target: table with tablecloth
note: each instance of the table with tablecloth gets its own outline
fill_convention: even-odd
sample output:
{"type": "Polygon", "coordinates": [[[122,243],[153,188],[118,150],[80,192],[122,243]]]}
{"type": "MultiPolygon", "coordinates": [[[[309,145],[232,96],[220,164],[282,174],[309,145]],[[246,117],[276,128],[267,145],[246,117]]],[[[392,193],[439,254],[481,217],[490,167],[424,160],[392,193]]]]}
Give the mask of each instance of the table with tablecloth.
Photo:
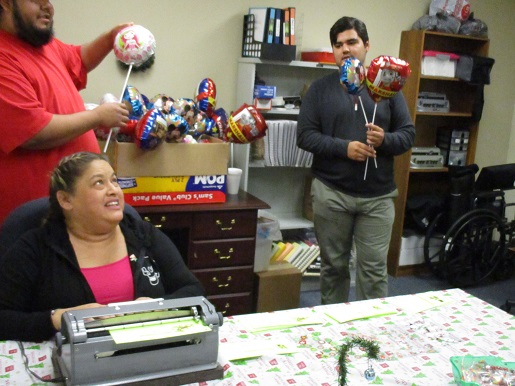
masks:
{"type": "MultiPolygon", "coordinates": [[[[338,352],[342,345],[357,337],[379,344],[379,359],[370,361],[376,375],[373,380],[367,381],[363,375],[369,363],[365,350],[355,347],[348,351],[348,384],[431,386],[455,384],[450,358],[454,356],[495,356],[509,362],[515,362],[515,317],[459,289],[453,289],[420,294],[406,295],[326,306],[226,317],[219,331],[219,364],[224,368],[224,378],[201,383],[199,385],[220,386],[281,385],[326,386],[338,384],[338,352]],[[288,326],[273,325],[273,319],[300,320],[288,326]],[[360,313],[376,309],[379,316],[360,318],[360,313]],[[440,301],[428,307],[416,308],[430,298],[440,301]],[[242,351],[239,359],[235,351],[242,351]]],[[[26,385],[42,383],[28,373],[18,342],[6,341],[0,343],[0,385],[26,385]]],[[[51,359],[53,342],[23,342],[28,368],[46,380],[55,377],[51,359]]]]}

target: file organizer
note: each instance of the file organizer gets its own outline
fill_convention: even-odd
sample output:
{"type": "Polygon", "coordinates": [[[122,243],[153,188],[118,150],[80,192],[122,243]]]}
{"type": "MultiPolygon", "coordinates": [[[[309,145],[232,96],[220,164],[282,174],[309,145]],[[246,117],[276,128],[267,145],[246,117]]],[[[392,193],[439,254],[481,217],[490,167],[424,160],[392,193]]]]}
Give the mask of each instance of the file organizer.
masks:
{"type": "Polygon", "coordinates": [[[296,54],[296,46],[292,45],[279,44],[259,42],[254,40],[254,15],[249,14],[245,15],[244,14],[242,52],[242,57],[257,58],[268,60],[289,61],[295,60],[296,54]]]}

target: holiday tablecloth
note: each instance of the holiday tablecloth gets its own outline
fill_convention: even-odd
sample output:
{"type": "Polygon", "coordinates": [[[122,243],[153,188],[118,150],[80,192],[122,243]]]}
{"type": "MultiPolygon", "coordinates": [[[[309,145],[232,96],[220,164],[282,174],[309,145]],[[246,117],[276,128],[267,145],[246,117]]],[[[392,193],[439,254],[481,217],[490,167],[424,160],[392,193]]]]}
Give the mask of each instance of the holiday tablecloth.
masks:
{"type": "MultiPolygon", "coordinates": [[[[349,352],[348,369],[348,385],[390,385],[429,386],[455,384],[449,357],[467,355],[499,357],[506,361],[515,361],[515,317],[459,289],[448,290],[327,306],[322,306],[269,313],[244,315],[225,318],[223,325],[220,329],[219,362],[224,367],[224,379],[202,383],[202,385],[217,386],[284,385],[321,386],[338,385],[338,349],[344,343],[356,337],[377,342],[380,347],[380,359],[371,361],[376,377],[370,383],[362,376],[369,364],[365,351],[355,347],[349,352]]],[[[18,342],[0,342],[0,384],[13,385],[34,385],[39,381],[27,373],[18,342]]],[[[28,359],[29,369],[45,379],[54,377],[51,359],[52,342],[38,343],[23,342],[23,346],[28,359]]]]}

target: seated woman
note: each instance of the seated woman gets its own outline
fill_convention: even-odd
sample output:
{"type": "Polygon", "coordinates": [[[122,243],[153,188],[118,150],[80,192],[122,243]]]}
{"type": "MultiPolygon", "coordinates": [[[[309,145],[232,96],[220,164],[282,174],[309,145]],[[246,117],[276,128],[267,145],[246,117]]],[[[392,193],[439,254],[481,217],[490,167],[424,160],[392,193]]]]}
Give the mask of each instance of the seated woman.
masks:
{"type": "Polygon", "coordinates": [[[50,184],[50,212],[44,226],[25,233],[2,258],[0,265],[0,340],[14,340],[39,341],[51,338],[61,327],[61,315],[68,310],[106,306],[110,303],[146,298],[175,298],[204,295],[204,290],[201,284],[187,268],[178,250],[166,235],[147,222],[123,215],[124,197],[113,169],[103,155],[86,152],[82,152],[63,158],[52,174],[50,184]]]}

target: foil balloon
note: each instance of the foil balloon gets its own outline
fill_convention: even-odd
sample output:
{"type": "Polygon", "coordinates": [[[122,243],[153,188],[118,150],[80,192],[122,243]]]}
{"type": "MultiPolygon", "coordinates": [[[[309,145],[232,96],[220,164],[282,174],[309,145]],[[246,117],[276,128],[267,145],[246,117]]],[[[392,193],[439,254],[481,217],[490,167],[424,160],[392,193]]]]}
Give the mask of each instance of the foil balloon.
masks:
{"type": "Polygon", "coordinates": [[[120,61],[128,65],[132,65],[138,67],[155,55],[156,42],[152,33],[147,29],[139,25],[133,25],[124,28],[116,35],[113,48],[116,58],[120,61]]]}
{"type": "Polygon", "coordinates": [[[225,132],[228,124],[228,120],[226,112],[223,108],[219,108],[215,110],[211,116],[217,127],[217,132],[219,137],[222,137],[224,132],[225,132]]]}
{"type": "Polygon", "coordinates": [[[173,108],[174,99],[164,94],[158,94],[151,98],[150,100],[150,104],[151,103],[153,107],[158,108],[163,114],[167,114],[171,112],[173,108]]]}
{"type": "Polygon", "coordinates": [[[189,126],[187,122],[183,117],[173,111],[172,113],[164,115],[167,126],[166,142],[180,142],[182,137],[187,134],[188,130],[189,130],[189,126]]]}
{"type": "Polygon", "coordinates": [[[349,93],[354,95],[358,93],[363,86],[364,88],[365,76],[365,69],[361,62],[356,58],[351,57],[346,59],[342,65],[340,69],[340,81],[347,89],[349,93]]]}
{"type": "Polygon", "coordinates": [[[175,112],[185,118],[189,125],[192,126],[194,123],[194,117],[197,112],[197,108],[195,103],[192,99],[186,98],[179,98],[173,102],[172,106],[174,111],[175,112]]]}
{"type": "Polygon", "coordinates": [[[208,117],[206,113],[201,111],[195,117],[195,121],[193,125],[193,129],[192,134],[194,138],[197,138],[204,134],[210,136],[217,135],[218,129],[215,123],[212,119],[208,117]]]}
{"type": "Polygon", "coordinates": [[[199,82],[195,95],[195,100],[197,104],[197,107],[199,110],[211,115],[216,106],[216,86],[214,82],[210,78],[206,78],[199,82]]]}
{"type": "Polygon", "coordinates": [[[251,105],[244,104],[229,116],[227,128],[224,133],[224,138],[226,142],[230,142],[243,144],[252,142],[266,135],[267,125],[265,120],[263,117],[255,107],[251,105]]]}
{"type": "Polygon", "coordinates": [[[156,148],[163,140],[167,132],[167,127],[165,119],[158,109],[153,108],[153,109],[148,110],[138,122],[135,129],[135,142],[138,147],[145,150],[150,150],[156,148]]]}
{"type": "Polygon", "coordinates": [[[122,100],[126,105],[129,111],[129,119],[139,119],[148,111],[147,107],[148,101],[135,87],[131,86],[127,86],[125,90],[123,95],[122,100]]]}
{"type": "Polygon", "coordinates": [[[380,101],[384,98],[391,98],[398,92],[401,90],[411,72],[409,65],[406,61],[390,56],[385,56],[383,55],[373,59],[367,71],[366,78],[366,83],[368,92],[371,97],[376,103],[380,101]]]}

